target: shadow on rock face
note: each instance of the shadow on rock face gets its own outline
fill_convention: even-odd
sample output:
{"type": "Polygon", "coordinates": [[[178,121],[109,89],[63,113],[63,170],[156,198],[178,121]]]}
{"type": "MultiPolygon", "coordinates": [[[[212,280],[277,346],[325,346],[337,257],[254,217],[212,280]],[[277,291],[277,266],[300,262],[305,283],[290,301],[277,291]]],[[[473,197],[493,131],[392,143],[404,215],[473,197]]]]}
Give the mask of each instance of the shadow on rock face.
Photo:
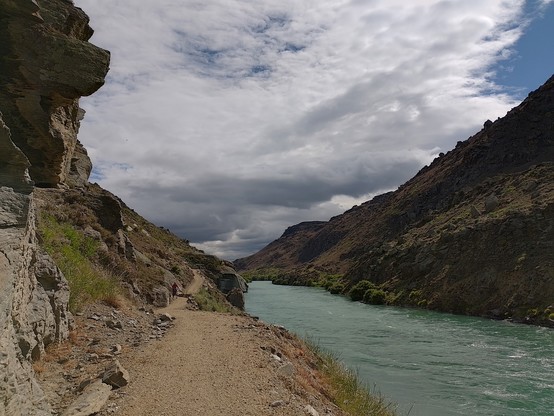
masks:
{"type": "Polygon", "coordinates": [[[30,178],[37,186],[54,187],[62,183],[72,186],[86,184],[92,167],[85,150],[77,141],[79,125],[84,113],[78,106],[79,97],[90,95],[103,85],[105,76],[109,68],[110,53],[87,42],[93,32],[89,25],[89,20],[85,13],[70,2],[59,0],[41,2],[39,7],[33,0],[11,1],[0,2],[0,53],[3,58],[0,62],[0,107],[1,117],[10,134],[0,133],[1,149],[17,147],[25,156],[18,156],[18,164],[10,163],[6,152],[0,153],[0,185],[10,185],[5,168],[9,164],[11,173],[15,165],[24,170],[27,164],[30,178]]]}

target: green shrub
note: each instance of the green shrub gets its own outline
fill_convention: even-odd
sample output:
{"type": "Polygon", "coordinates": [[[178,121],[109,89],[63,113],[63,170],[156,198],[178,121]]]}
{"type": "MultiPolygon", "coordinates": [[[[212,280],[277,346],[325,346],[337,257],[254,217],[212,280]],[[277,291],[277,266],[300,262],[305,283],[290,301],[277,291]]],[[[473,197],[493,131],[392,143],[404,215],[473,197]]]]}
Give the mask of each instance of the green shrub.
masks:
{"type": "Polygon", "coordinates": [[[415,290],[415,289],[411,291],[408,297],[409,301],[413,302],[417,302],[421,298],[423,294],[421,290],[415,290]]]}
{"type": "Polygon", "coordinates": [[[201,288],[195,295],[194,293],[194,298],[198,305],[201,310],[206,311],[214,312],[229,313],[233,311],[232,307],[222,299],[217,297],[205,288],[201,288]]]}
{"type": "Polygon", "coordinates": [[[535,318],[539,316],[540,314],[540,312],[538,308],[527,309],[527,316],[532,317],[530,318],[535,318]]]}
{"type": "Polygon", "coordinates": [[[259,268],[261,269],[252,270],[241,272],[241,276],[245,279],[245,281],[249,283],[253,281],[272,281],[277,279],[282,273],[281,269],[273,268],[259,268]]]}
{"type": "Polygon", "coordinates": [[[92,259],[96,257],[99,244],[96,240],[85,236],[81,231],[77,230],[67,223],[59,223],[53,215],[42,214],[40,218],[39,225],[39,234],[42,246],[54,260],[68,281],[70,289],[69,308],[72,312],[77,312],[88,303],[96,301],[104,301],[114,305],[121,294],[120,288],[116,280],[105,270],[94,264],[92,259]]]}
{"type": "Polygon", "coordinates": [[[316,283],[316,285],[322,287],[327,290],[330,290],[331,286],[333,286],[342,276],[343,275],[335,274],[324,274],[322,273],[319,278],[319,279],[316,283]]]}
{"type": "Polygon", "coordinates": [[[402,290],[398,292],[394,292],[390,291],[386,292],[386,298],[385,303],[389,305],[393,305],[397,304],[401,301],[404,296],[404,291],[402,290]]]}
{"type": "Polygon", "coordinates": [[[349,297],[354,301],[358,301],[363,300],[365,293],[370,289],[374,289],[376,288],[375,284],[367,280],[361,280],[355,285],[351,288],[348,294],[349,297]]]}
{"type": "Polygon", "coordinates": [[[380,289],[369,289],[364,293],[363,300],[366,304],[367,303],[375,305],[381,305],[386,303],[386,292],[380,289]]]}
{"type": "Polygon", "coordinates": [[[328,289],[330,293],[334,294],[338,294],[342,293],[345,287],[344,283],[342,282],[334,282],[328,289]]]}

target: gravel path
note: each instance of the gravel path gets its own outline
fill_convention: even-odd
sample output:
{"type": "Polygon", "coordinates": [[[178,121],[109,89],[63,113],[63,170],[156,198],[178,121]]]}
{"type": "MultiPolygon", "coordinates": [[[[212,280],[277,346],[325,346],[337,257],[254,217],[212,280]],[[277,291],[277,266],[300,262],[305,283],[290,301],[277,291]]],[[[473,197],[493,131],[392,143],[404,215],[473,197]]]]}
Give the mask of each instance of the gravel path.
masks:
{"type": "MultiPolygon", "coordinates": [[[[286,365],[286,355],[295,350],[286,331],[276,331],[262,323],[258,323],[249,317],[187,310],[185,298],[177,298],[169,307],[158,311],[168,313],[175,317],[174,326],[161,341],[152,342],[141,351],[129,356],[121,362],[131,372],[131,383],[125,389],[116,414],[127,416],[154,415],[177,416],[201,416],[222,415],[235,416],[340,414],[316,392],[310,393],[296,381],[296,377],[283,370],[286,365]],[[283,356],[282,362],[272,356],[272,352],[283,356]],[[276,350],[280,348],[291,350],[282,354],[276,350]],[[315,407],[319,407],[319,413],[310,413],[315,407]]],[[[198,284],[196,279],[191,285],[198,284]]],[[[305,370],[310,378],[309,370],[305,370]]]]}
{"type": "MultiPolygon", "coordinates": [[[[204,277],[197,269],[193,270],[194,275],[193,276],[193,281],[185,288],[184,293],[187,294],[194,294],[198,292],[202,286],[204,282],[204,277]]],[[[181,307],[179,306],[175,306],[175,308],[181,307]]]]}

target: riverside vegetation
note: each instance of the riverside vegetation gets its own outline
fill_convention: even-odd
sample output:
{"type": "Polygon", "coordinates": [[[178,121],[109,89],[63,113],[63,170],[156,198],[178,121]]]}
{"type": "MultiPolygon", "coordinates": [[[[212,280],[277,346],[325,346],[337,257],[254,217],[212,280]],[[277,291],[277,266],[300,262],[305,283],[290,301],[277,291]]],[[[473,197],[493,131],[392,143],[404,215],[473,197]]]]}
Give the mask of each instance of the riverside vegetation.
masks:
{"type": "MultiPolygon", "coordinates": [[[[417,289],[394,291],[386,283],[377,284],[372,281],[363,279],[354,284],[349,283],[343,275],[318,272],[312,271],[308,273],[304,270],[285,272],[277,268],[261,269],[243,272],[243,276],[249,281],[270,281],[274,284],[283,285],[315,287],[321,287],[333,294],[343,295],[352,300],[375,305],[403,306],[424,308],[428,308],[429,302],[423,290],[417,289]]],[[[554,326],[554,304],[543,308],[524,308],[519,311],[519,317],[524,315],[525,319],[514,319],[519,322],[536,323],[547,326],[554,326]]]]}
{"type": "Polygon", "coordinates": [[[345,367],[336,354],[320,347],[316,341],[308,340],[306,345],[318,358],[318,369],[324,374],[332,388],[335,403],[343,410],[352,415],[389,416],[396,415],[394,404],[389,402],[377,392],[371,392],[368,386],[362,382],[356,372],[349,368],[345,367]]]}

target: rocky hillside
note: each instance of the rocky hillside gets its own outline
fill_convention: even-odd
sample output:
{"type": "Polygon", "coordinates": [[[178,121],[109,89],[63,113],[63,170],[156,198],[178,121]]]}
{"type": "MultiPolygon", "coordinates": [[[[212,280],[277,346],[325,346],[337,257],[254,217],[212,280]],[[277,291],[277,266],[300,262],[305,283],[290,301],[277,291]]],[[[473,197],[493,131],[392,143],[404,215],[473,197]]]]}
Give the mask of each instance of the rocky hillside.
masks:
{"type": "Polygon", "coordinates": [[[112,194],[88,182],[91,164],[86,151],[76,138],[84,112],[79,106],[79,97],[91,94],[103,85],[109,64],[110,53],[87,42],[93,33],[87,15],[70,0],[2,0],[0,4],[0,369],[0,415],[52,415],[52,408],[35,376],[35,368],[48,349],[67,338],[75,326],[74,314],[87,305],[97,301],[117,307],[121,304],[139,304],[168,305],[169,288],[175,281],[183,288],[196,272],[207,278],[206,290],[209,295],[225,303],[210,277],[215,279],[222,267],[229,265],[192,247],[185,241],[146,221],[112,194]]]}
{"type": "Polygon", "coordinates": [[[243,269],[254,269],[263,268],[269,265],[279,268],[286,268],[297,263],[299,256],[299,251],[323,228],[326,223],[321,221],[313,221],[311,222],[303,222],[287,228],[281,237],[277,240],[271,243],[254,255],[243,259],[239,259],[234,262],[237,267],[243,269]]]}
{"type": "Polygon", "coordinates": [[[360,281],[385,294],[380,302],[423,307],[456,313],[520,319],[552,325],[554,308],[554,76],[504,117],[493,122],[487,121],[481,131],[440,156],[395,191],[379,196],[315,227],[294,226],[294,239],[289,231],[258,253],[234,262],[238,268],[255,276],[269,269],[279,269],[280,281],[294,284],[300,275],[303,284],[312,284],[326,274],[339,274],[341,278],[335,286],[345,294],[360,281]]]}

